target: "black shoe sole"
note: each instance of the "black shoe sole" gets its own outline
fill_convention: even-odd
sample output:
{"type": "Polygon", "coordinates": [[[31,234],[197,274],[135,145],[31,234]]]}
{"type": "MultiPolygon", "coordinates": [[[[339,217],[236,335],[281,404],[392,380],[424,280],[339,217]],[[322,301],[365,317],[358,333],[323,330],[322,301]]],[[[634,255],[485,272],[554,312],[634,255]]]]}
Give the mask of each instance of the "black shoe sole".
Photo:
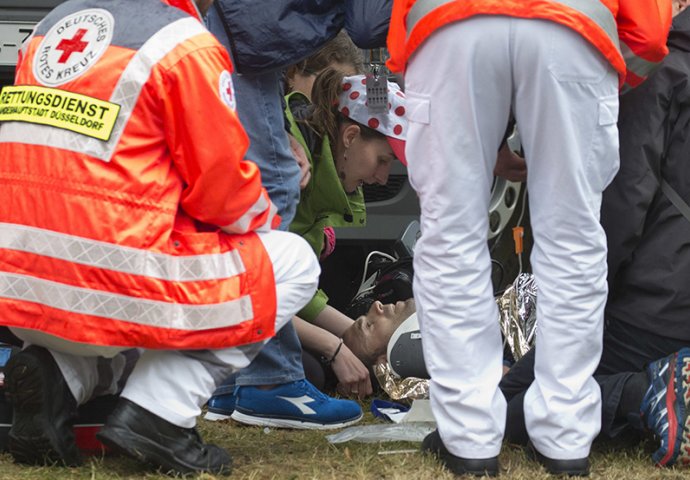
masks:
{"type": "Polygon", "coordinates": [[[147,438],[137,434],[129,429],[106,425],[95,436],[105,445],[115,451],[121,453],[148,464],[167,474],[176,474],[187,475],[203,473],[208,473],[216,475],[230,475],[232,471],[232,465],[226,465],[215,469],[198,467],[176,459],[172,451],[163,447],[147,438]]]}
{"type": "MultiPolygon", "coordinates": [[[[56,392],[52,391],[45,382],[65,381],[61,379],[45,379],[41,369],[45,367],[40,364],[40,360],[33,355],[20,352],[8,362],[5,371],[5,382],[6,394],[13,407],[13,421],[8,437],[8,449],[16,462],[30,465],[63,464],[67,466],[77,466],[81,464],[81,456],[75,442],[73,430],[63,431],[61,436],[49,413],[51,406],[48,402],[60,400],[53,398],[56,392]]],[[[46,350],[45,355],[50,355],[46,350]]]]}
{"type": "Polygon", "coordinates": [[[543,466],[548,473],[555,475],[574,477],[586,477],[590,475],[590,470],[588,458],[565,460],[552,459],[545,456],[536,450],[533,444],[530,441],[527,447],[527,456],[532,460],[537,462],[543,466]]]}
{"type": "Polygon", "coordinates": [[[496,477],[499,472],[499,465],[497,457],[486,459],[465,459],[454,455],[449,452],[443,443],[437,429],[424,438],[421,448],[422,452],[434,455],[444,467],[456,475],[463,475],[496,477]]]}

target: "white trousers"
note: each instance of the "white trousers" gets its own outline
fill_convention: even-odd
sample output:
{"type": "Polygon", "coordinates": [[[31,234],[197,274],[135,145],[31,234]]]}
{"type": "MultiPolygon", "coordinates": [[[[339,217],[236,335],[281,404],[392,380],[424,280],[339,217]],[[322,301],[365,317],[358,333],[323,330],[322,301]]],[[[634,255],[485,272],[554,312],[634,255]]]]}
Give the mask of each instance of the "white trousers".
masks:
{"type": "Polygon", "coordinates": [[[601,55],[574,31],[553,22],[497,16],[478,16],[446,26],[433,34],[410,59],[405,79],[409,130],[406,144],[410,181],[420,196],[422,235],[416,246],[414,291],[419,311],[427,366],[431,377],[431,401],[441,437],[451,453],[466,458],[491,458],[499,453],[505,426],[505,400],[498,387],[501,376],[502,347],[497,310],[493,297],[487,241],[489,200],[496,155],[511,109],[516,117],[528,165],[529,206],[535,241],[531,261],[538,286],[538,321],[535,378],[525,397],[526,424],[532,442],[541,453],[556,460],[587,457],[592,441],[600,429],[600,390],[591,376],[601,356],[604,302],[607,294],[606,239],[599,222],[601,194],[618,169],[617,109],[618,105],[617,75],[601,55]]]}
{"type": "MultiPolygon", "coordinates": [[[[225,349],[185,351],[171,350],[147,350],[142,353],[126,383],[121,395],[155,414],[180,427],[189,428],[194,426],[203,406],[219,384],[234,372],[247,366],[266,342],[225,349]]],[[[72,393],[79,404],[83,404],[96,394],[115,393],[119,390],[118,384],[125,369],[125,358],[110,346],[99,352],[98,347],[66,341],[38,332],[22,329],[11,330],[27,344],[36,344],[48,348],[55,359],[72,393]],[[93,356],[99,353],[112,358],[107,360],[102,356],[93,356]]],[[[282,328],[313,296],[317,287],[320,267],[311,247],[299,236],[281,230],[259,234],[272,262],[275,277],[277,300],[276,330],[282,328]]]]}

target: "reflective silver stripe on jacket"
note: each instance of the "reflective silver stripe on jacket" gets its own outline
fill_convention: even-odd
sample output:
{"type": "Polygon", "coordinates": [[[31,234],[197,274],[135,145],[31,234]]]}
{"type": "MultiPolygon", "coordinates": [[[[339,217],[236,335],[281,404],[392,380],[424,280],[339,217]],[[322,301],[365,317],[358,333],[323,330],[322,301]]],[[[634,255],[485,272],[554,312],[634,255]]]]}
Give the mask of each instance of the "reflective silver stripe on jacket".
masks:
{"type": "Polygon", "coordinates": [[[264,193],[262,193],[254,204],[237,220],[232,224],[222,227],[222,230],[227,233],[234,234],[238,234],[247,233],[253,219],[270,207],[269,216],[270,217],[264,225],[268,224],[268,228],[270,229],[271,221],[275,214],[276,210],[273,205],[268,199],[264,193]]]}
{"type": "Polygon", "coordinates": [[[622,43],[621,49],[626,65],[627,69],[635,75],[643,79],[653,72],[661,64],[657,62],[651,62],[638,56],[626,45],[622,43]]]}
{"type": "Polygon", "coordinates": [[[36,303],[72,313],[96,316],[154,327],[188,330],[206,330],[236,325],[253,318],[252,302],[248,295],[228,302],[208,305],[188,305],[156,301],[82,288],[29,276],[0,272],[0,297],[36,303]]]}
{"type": "Polygon", "coordinates": [[[106,161],[110,161],[128,121],[137,103],[141,90],[149,78],[152,70],[164,57],[180,44],[192,37],[207,32],[204,26],[195,18],[187,17],[171,23],[164,27],[147,40],[131,59],[122,74],[109,100],[121,106],[120,112],[110,138],[107,142],[87,137],[81,134],[48,126],[15,122],[5,122],[0,130],[0,141],[23,143],[59,148],[85,154],[106,161]]]}
{"type": "Polygon", "coordinates": [[[230,278],[245,272],[245,267],[239,253],[235,250],[224,253],[214,254],[177,256],[153,252],[75,236],[38,228],[0,222],[0,248],[13,250],[45,256],[101,269],[105,269],[169,281],[192,281],[215,280],[230,278]]]}
{"type": "MultiPolygon", "coordinates": [[[[607,7],[597,0],[549,0],[555,4],[560,4],[575,10],[592,19],[595,23],[601,27],[616,47],[619,47],[619,40],[616,20],[611,12],[607,7]]],[[[420,20],[433,10],[441,6],[456,2],[462,0],[417,0],[408,13],[406,23],[408,37],[420,20]]]]}

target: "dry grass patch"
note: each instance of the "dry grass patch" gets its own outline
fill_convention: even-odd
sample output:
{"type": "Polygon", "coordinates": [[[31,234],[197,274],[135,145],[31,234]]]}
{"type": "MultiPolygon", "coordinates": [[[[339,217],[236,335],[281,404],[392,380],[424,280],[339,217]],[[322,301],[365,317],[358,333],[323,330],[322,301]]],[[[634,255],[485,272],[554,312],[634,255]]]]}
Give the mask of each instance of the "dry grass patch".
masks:
{"type": "MultiPolygon", "coordinates": [[[[394,480],[448,480],[455,478],[443,469],[432,459],[417,452],[418,444],[406,442],[392,442],[368,444],[353,442],[335,445],[329,444],[324,436],[331,432],[311,431],[293,431],[241,426],[231,421],[214,423],[201,420],[200,429],[206,441],[217,443],[230,451],[235,461],[235,468],[231,479],[254,480],[274,479],[365,480],[389,479],[394,480]],[[378,452],[411,449],[416,452],[383,455],[378,452]]],[[[15,465],[8,454],[0,456],[0,479],[39,479],[43,480],[82,479],[167,479],[171,478],[147,469],[136,461],[116,456],[90,457],[81,468],[44,467],[38,468],[15,465]]],[[[625,448],[601,445],[595,447],[592,457],[592,479],[648,480],[665,479],[689,479],[690,474],[687,470],[659,469],[652,466],[649,456],[654,447],[654,443],[646,442],[640,445],[625,448]]],[[[505,446],[501,454],[501,478],[520,480],[539,480],[552,478],[535,463],[527,459],[521,448],[505,446]]],[[[213,475],[201,475],[195,478],[202,480],[216,480],[213,475]]],[[[375,423],[379,421],[367,413],[365,423],[375,423]]]]}

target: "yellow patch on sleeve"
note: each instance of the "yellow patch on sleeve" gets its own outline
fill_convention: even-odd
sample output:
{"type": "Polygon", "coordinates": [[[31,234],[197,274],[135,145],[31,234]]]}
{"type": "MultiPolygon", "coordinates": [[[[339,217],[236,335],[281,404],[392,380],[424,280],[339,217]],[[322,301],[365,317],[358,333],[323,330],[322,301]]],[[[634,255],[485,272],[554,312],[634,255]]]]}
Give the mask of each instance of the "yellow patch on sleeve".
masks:
{"type": "Polygon", "coordinates": [[[84,95],[53,88],[37,86],[6,86],[0,93],[0,122],[9,121],[16,121],[47,125],[75,132],[94,138],[107,141],[110,137],[120,110],[119,105],[84,95]]]}

